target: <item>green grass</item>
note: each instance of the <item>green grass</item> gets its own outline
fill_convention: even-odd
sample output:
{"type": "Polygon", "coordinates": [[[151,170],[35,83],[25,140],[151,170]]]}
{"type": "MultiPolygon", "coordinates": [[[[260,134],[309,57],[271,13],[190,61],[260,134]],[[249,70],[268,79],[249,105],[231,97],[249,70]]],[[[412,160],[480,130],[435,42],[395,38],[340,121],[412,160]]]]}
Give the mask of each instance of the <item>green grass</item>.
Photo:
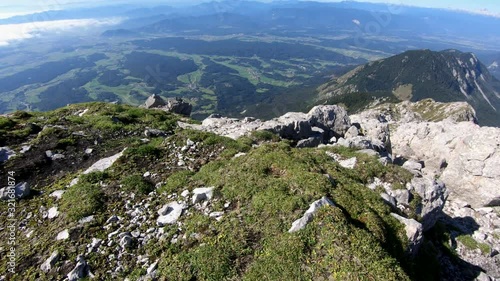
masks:
{"type": "Polygon", "coordinates": [[[63,195],[61,201],[61,210],[67,215],[70,220],[78,220],[82,218],[96,213],[104,208],[104,194],[99,186],[94,184],[86,183],[80,183],[70,187],[69,187],[63,195]]]}
{"type": "Polygon", "coordinates": [[[123,190],[130,192],[142,194],[147,194],[153,191],[154,190],[154,186],[141,175],[137,174],[135,175],[131,175],[122,180],[123,190]]]}
{"type": "Polygon", "coordinates": [[[480,249],[481,252],[485,255],[486,255],[490,254],[491,250],[491,248],[488,244],[477,242],[472,236],[464,234],[457,237],[456,240],[463,244],[466,248],[473,250],[476,249],[480,249]]]}
{"type": "Polygon", "coordinates": [[[194,173],[190,171],[186,170],[182,171],[179,171],[173,174],[168,177],[166,183],[160,187],[158,191],[161,193],[165,193],[169,194],[173,193],[182,192],[187,186],[189,182],[189,180],[194,173]]]}

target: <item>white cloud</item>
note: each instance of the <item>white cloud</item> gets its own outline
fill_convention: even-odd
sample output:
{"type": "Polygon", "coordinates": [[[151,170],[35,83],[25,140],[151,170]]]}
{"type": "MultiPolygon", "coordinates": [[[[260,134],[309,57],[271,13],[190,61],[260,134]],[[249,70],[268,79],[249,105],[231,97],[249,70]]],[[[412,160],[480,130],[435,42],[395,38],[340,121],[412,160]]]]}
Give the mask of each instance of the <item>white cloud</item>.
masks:
{"type": "Polygon", "coordinates": [[[80,33],[82,28],[89,28],[101,26],[106,26],[119,24],[124,18],[107,18],[105,19],[89,19],[67,20],[46,21],[34,22],[19,24],[14,24],[0,25],[0,46],[5,46],[14,41],[23,40],[41,36],[48,33],[57,33],[71,31],[78,28],[80,33]]]}

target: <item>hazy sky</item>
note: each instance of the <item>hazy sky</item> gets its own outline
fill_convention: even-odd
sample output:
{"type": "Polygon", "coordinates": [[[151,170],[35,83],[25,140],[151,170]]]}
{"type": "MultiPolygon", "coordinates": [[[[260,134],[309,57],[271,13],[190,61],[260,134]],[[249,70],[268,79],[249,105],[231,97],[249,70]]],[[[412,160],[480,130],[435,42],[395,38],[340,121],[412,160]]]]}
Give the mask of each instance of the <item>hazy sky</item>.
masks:
{"type": "MultiPolygon", "coordinates": [[[[43,10],[62,8],[68,5],[75,5],[82,6],[100,4],[104,4],[121,3],[125,2],[141,4],[148,2],[164,3],[167,4],[175,2],[202,2],[204,1],[187,0],[189,1],[173,0],[88,0],[84,1],[80,0],[17,0],[13,1],[9,0],[0,0],[0,14],[40,11],[43,10]]],[[[500,1],[496,0],[366,0],[362,2],[392,3],[426,7],[447,8],[474,11],[480,11],[485,9],[491,12],[491,13],[500,14],[500,1]]],[[[316,0],[322,2],[339,2],[339,0],[316,0]]],[[[260,0],[268,2],[273,0],[260,0]]]]}

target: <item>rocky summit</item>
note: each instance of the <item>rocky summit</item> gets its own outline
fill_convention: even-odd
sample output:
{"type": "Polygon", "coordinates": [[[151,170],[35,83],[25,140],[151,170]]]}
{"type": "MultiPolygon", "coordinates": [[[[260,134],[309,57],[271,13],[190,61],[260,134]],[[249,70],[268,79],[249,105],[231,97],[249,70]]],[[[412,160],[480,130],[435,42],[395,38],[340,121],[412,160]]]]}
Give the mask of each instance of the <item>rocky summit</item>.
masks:
{"type": "Polygon", "coordinates": [[[477,126],[475,110],[464,103],[438,103],[431,100],[393,104],[373,104],[365,111],[352,116],[340,105],[318,105],[307,113],[290,112],[268,121],[248,117],[242,120],[213,115],[200,122],[188,118],[192,107],[181,100],[165,101],[153,95],[142,107],[103,103],[89,103],[70,105],[51,112],[16,112],[0,118],[1,240],[14,242],[16,247],[0,244],[1,280],[367,280],[500,280],[500,222],[499,165],[500,129],[477,126]],[[8,262],[15,263],[15,273],[7,271],[8,262]]]}

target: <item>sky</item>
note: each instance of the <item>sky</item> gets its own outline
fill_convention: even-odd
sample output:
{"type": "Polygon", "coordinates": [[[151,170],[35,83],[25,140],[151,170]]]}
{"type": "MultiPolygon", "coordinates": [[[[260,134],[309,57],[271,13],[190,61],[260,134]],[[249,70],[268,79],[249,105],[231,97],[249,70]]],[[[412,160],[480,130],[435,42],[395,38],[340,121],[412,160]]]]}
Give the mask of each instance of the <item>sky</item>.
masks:
{"type": "MultiPolygon", "coordinates": [[[[0,19],[7,18],[12,16],[28,14],[50,10],[60,10],[75,7],[86,7],[126,3],[142,5],[153,4],[185,4],[205,2],[213,0],[102,0],[0,0],[0,19]]],[[[77,28],[112,25],[124,20],[119,18],[111,18],[109,19],[84,19],[60,21],[52,21],[34,22],[23,24],[6,24],[0,25],[0,47],[8,46],[12,41],[18,41],[41,36],[48,32],[62,32],[77,28]]],[[[391,3],[396,4],[425,7],[454,9],[492,15],[500,17],[500,0],[365,0],[360,2],[391,3]]],[[[340,2],[340,0],[313,0],[320,2],[340,2]]],[[[256,0],[264,2],[279,1],[277,0],[256,0]]]]}
{"type": "MultiPolygon", "coordinates": [[[[147,2],[152,2],[169,4],[170,3],[188,2],[188,1],[174,0],[87,0],[26,0],[0,0],[0,15],[8,15],[55,9],[61,9],[70,5],[76,5],[80,6],[117,3],[121,3],[125,2],[141,4],[147,2]]],[[[446,8],[471,11],[473,12],[488,11],[493,14],[500,14],[500,1],[496,0],[365,0],[360,2],[390,3],[417,6],[439,8],[446,8]]],[[[321,2],[339,2],[339,0],[315,0],[321,2]]],[[[201,2],[203,1],[188,0],[191,2],[201,2]]],[[[273,0],[262,0],[261,1],[269,2],[273,0]]]]}

